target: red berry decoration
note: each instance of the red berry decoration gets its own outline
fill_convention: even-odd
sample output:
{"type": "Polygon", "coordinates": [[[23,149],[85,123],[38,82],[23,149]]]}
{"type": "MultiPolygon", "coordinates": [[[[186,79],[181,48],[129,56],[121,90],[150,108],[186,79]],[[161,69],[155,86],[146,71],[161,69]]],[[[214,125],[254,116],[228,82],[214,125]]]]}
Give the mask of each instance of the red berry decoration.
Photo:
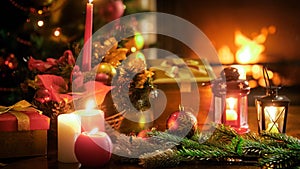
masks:
{"type": "Polygon", "coordinates": [[[105,84],[109,84],[110,83],[109,79],[110,81],[110,78],[107,74],[103,73],[100,73],[96,74],[95,80],[101,82],[105,84]]]}
{"type": "Polygon", "coordinates": [[[185,111],[183,107],[181,105],[179,108],[179,111],[177,111],[171,114],[167,120],[167,128],[169,133],[183,137],[185,137],[189,138],[193,136],[197,128],[197,120],[193,113],[188,111],[185,111]]]}
{"type": "Polygon", "coordinates": [[[139,137],[145,140],[146,139],[148,138],[148,134],[147,133],[152,131],[149,129],[145,129],[141,131],[140,131],[137,136],[138,137],[139,137]]]}

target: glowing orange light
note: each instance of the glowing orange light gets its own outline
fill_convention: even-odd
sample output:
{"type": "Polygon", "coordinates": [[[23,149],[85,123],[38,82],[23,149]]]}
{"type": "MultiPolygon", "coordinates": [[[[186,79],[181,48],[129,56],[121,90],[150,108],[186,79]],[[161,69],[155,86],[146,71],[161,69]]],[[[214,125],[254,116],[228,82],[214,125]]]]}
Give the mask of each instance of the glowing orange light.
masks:
{"type": "Polygon", "coordinates": [[[269,77],[269,79],[272,79],[273,77],[273,72],[270,70],[268,70],[267,73],[269,77]]]}
{"type": "Polygon", "coordinates": [[[258,79],[262,77],[263,76],[262,71],[262,70],[261,66],[257,65],[253,65],[252,68],[251,72],[252,70],[252,76],[254,79],[258,79]]]}
{"type": "Polygon", "coordinates": [[[234,63],[234,54],[233,54],[228,46],[222,46],[218,51],[219,59],[222,64],[230,64],[234,63]]]}
{"type": "Polygon", "coordinates": [[[254,88],[258,86],[256,85],[258,85],[256,80],[250,80],[248,81],[249,85],[250,88],[254,88]]]}
{"type": "Polygon", "coordinates": [[[239,75],[240,73],[239,79],[244,79],[245,81],[246,77],[246,66],[242,65],[233,65],[231,66],[237,69],[238,69],[239,75]]]}
{"type": "Polygon", "coordinates": [[[38,27],[39,26],[40,27],[44,26],[44,21],[40,20],[37,22],[38,27]]]}
{"type": "MultiPolygon", "coordinates": [[[[252,40],[248,38],[239,31],[236,31],[235,34],[235,43],[239,48],[236,53],[236,59],[238,63],[246,64],[247,63],[254,63],[258,62],[260,54],[265,50],[265,47],[254,40],[252,40]]],[[[256,40],[261,41],[266,39],[261,35],[258,36],[262,36],[256,40]]]]}
{"type": "Polygon", "coordinates": [[[53,35],[57,37],[60,36],[61,32],[59,28],[58,28],[54,31],[53,35]]]}
{"type": "Polygon", "coordinates": [[[133,53],[137,51],[136,47],[131,47],[131,52],[133,53]]]}
{"type": "Polygon", "coordinates": [[[281,79],[279,74],[278,73],[274,73],[273,76],[272,81],[275,86],[279,86],[281,83],[281,79]]]}
{"type": "Polygon", "coordinates": [[[38,14],[41,14],[39,15],[43,14],[43,10],[38,10],[38,14]]]}
{"type": "Polygon", "coordinates": [[[276,27],[272,25],[273,26],[269,26],[268,28],[268,32],[271,34],[274,34],[276,31],[276,27]]]}
{"type": "Polygon", "coordinates": [[[266,84],[264,78],[261,77],[258,81],[259,86],[266,87],[266,84]]]}

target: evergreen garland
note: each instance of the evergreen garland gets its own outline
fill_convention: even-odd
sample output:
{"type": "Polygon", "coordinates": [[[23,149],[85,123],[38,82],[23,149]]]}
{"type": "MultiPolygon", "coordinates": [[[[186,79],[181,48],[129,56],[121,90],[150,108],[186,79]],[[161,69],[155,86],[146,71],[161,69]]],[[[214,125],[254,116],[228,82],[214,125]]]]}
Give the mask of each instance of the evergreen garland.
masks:
{"type": "MultiPolygon", "coordinates": [[[[190,138],[177,136],[172,134],[167,131],[158,131],[154,130],[148,133],[150,137],[146,140],[143,141],[150,145],[145,146],[162,145],[166,146],[151,152],[146,152],[139,156],[139,165],[140,165],[146,168],[160,168],[173,167],[182,163],[190,163],[202,161],[206,161],[230,164],[240,164],[255,165],[262,168],[279,169],[288,169],[299,168],[300,164],[300,140],[293,137],[278,133],[267,133],[257,134],[251,132],[243,135],[239,135],[231,128],[222,124],[216,125],[213,133],[197,132],[190,138]]],[[[135,151],[133,147],[130,147],[130,144],[126,144],[126,150],[135,151]]],[[[117,145],[120,144],[125,144],[119,140],[117,145]]],[[[140,148],[147,149],[144,147],[138,147],[140,148]]]]}

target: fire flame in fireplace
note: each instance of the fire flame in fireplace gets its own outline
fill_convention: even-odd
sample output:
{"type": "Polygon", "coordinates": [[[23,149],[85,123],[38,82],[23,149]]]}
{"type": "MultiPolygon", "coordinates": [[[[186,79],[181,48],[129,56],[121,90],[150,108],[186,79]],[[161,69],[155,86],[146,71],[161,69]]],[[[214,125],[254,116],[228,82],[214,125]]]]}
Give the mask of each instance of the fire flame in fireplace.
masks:
{"type": "MultiPolygon", "coordinates": [[[[262,62],[263,58],[262,54],[265,50],[264,44],[267,40],[267,36],[276,32],[276,26],[270,26],[262,28],[260,34],[254,33],[252,34],[251,39],[245,35],[239,30],[235,31],[235,37],[234,44],[236,45],[237,49],[235,53],[232,52],[229,46],[226,45],[221,47],[218,51],[220,62],[223,64],[231,65],[237,68],[240,74],[240,79],[246,79],[246,75],[250,75],[251,77],[249,81],[250,87],[255,87],[259,85],[261,86],[265,86],[262,71],[262,66],[257,63],[262,62]]],[[[278,74],[271,71],[267,72],[275,85],[280,85],[280,78],[278,74]]]]}
{"type": "Polygon", "coordinates": [[[253,38],[252,39],[243,34],[240,30],[235,31],[235,42],[234,42],[237,47],[235,54],[233,54],[228,46],[226,45],[220,48],[218,52],[221,63],[226,64],[232,64],[235,62],[239,64],[252,64],[257,63],[260,61],[260,57],[263,52],[264,52],[265,48],[264,44],[269,34],[273,34],[277,31],[275,26],[269,26],[271,27],[261,29],[261,33],[257,35],[254,34],[253,38]]]}
{"type": "Polygon", "coordinates": [[[248,38],[239,31],[236,31],[235,34],[235,45],[239,47],[239,48],[236,53],[236,59],[238,63],[244,64],[251,63],[255,63],[259,61],[259,57],[260,55],[265,49],[264,45],[258,42],[260,41],[264,42],[266,38],[264,37],[266,36],[261,36],[261,38],[256,38],[252,40],[248,38]]]}

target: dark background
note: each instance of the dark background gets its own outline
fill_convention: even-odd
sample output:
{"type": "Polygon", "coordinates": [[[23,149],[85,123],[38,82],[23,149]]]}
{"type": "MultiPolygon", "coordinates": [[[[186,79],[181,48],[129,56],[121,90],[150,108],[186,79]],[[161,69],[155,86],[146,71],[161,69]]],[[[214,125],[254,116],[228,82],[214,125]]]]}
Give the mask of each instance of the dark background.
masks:
{"type": "MultiPolygon", "coordinates": [[[[178,0],[157,0],[157,11],[176,15],[189,21],[198,27],[210,39],[216,50],[225,45],[229,46],[235,53],[236,47],[234,43],[234,31],[239,30],[245,35],[250,38],[260,33],[263,27],[275,26],[276,30],[275,34],[268,35],[264,45],[266,48],[262,55],[258,64],[267,65],[271,71],[277,72],[286,80],[281,84],[282,88],[279,93],[282,95],[287,95],[291,100],[291,104],[296,105],[300,105],[300,92],[299,94],[300,80],[299,76],[300,70],[300,52],[299,48],[300,42],[300,2],[296,0],[288,0],[284,1],[280,0],[249,0],[245,1],[235,0],[225,1],[221,0],[199,1],[188,0],[184,1],[178,0]]],[[[191,50],[182,43],[168,37],[160,36],[158,38],[159,45],[163,48],[172,51],[182,57],[187,58],[197,58],[191,50]]],[[[249,98],[249,105],[254,103],[252,96],[264,94],[265,89],[258,87],[251,90],[249,98]]]]}

